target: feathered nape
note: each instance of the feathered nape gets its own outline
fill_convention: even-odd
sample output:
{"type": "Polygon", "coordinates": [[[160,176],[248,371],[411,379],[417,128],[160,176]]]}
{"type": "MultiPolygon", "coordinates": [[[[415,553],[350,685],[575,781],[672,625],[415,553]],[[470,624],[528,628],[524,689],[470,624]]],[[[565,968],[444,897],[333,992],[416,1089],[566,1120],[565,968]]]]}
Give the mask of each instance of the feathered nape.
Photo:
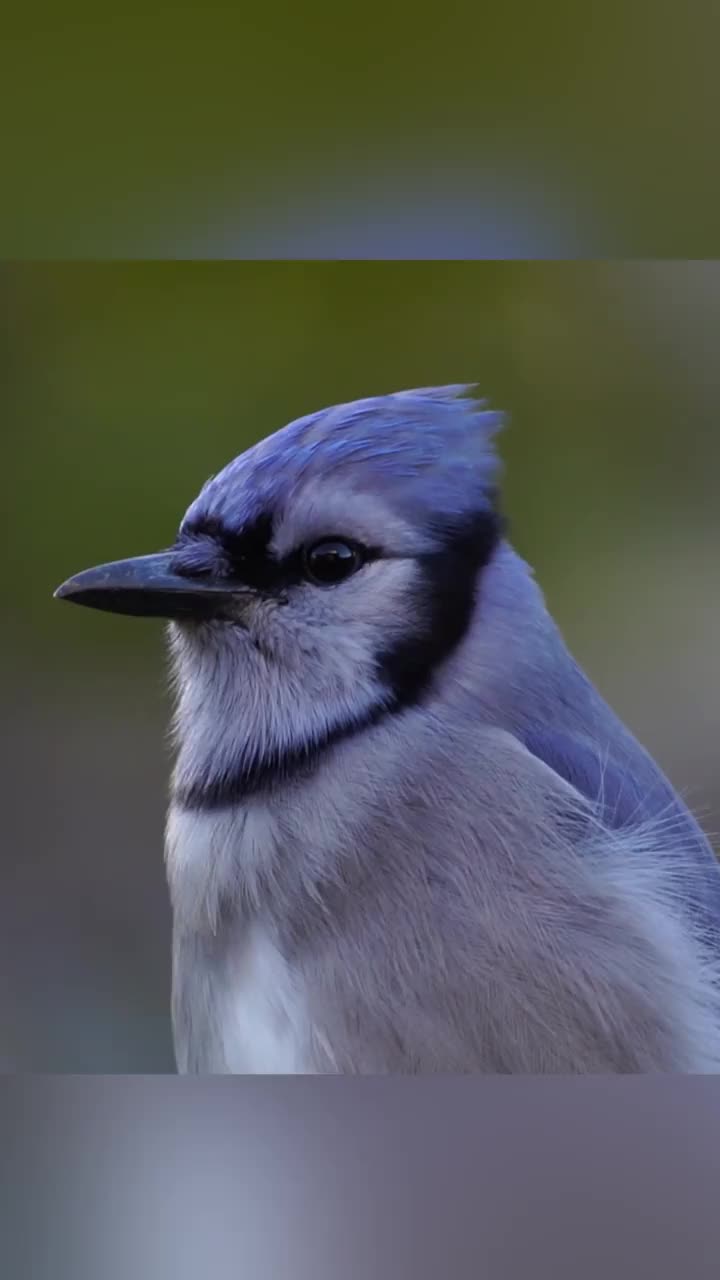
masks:
{"type": "Polygon", "coordinates": [[[354,487],[368,486],[376,493],[386,493],[397,505],[431,514],[460,516],[494,500],[501,465],[492,440],[505,421],[502,414],[486,409],[486,402],[473,397],[474,384],[462,384],[433,388],[416,389],[330,407],[295,420],[235,459],[209,481],[186,515],[187,522],[209,515],[226,524],[272,508],[309,480],[328,477],[354,487]]]}

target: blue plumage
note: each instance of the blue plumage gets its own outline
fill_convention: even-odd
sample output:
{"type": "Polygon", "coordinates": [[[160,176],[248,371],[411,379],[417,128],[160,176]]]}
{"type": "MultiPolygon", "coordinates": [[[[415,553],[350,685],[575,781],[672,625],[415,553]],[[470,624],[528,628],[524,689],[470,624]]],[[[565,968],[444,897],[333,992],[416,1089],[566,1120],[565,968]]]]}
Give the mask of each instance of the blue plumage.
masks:
{"type": "Polygon", "coordinates": [[[67,583],[60,593],[96,607],[168,617],[177,703],[174,732],[177,749],[166,839],[167,866],[174,914],[173,1012],[179,1069],[197,1072],[488,1072],[720,1072],[720,871],[710,845],[679,795],[570,656],[529,569],[508,543],[496,496],[500,465],[493,441],[503,419],[457,385],[376,397],[306,415],[247,451],[207,483],[187,513],[171,551],[88,571],[67,583]]]}
{"type": "Polygon", "coordinates": [[[485,402],[470,398],[471,386],[459,385],[372,398],[307,415],[293,422],[236,459],[210,480],[185,517],[194,522],[213,516],[232,527],[262,509],[276,509],[302,485],[317,476],[376,492],[391,494],[394,504],[408,510],[459,513],[476,508],[494,489],[501,464],[490,444],[505,420],[502,414],[484,408],[485,402]]]}
{"type": "Polygon", "coordinates": [[[689,913],[712,948],[720,957],[720,876],[716,857],[707,839],[693,816],[654,762],[635,740],[608,732],[607,741],[595,740],[565,732],[548,724],[531,727],[522,737],[529,750],[575,788],[597,808],[601,819],[611,830],[630,831],[645,824],[657,823],[665,835],[665,856],[677,863],[676,887],[682,890],[689,913]],[[688,875],[688,864],[696,870],[688,875]]]}

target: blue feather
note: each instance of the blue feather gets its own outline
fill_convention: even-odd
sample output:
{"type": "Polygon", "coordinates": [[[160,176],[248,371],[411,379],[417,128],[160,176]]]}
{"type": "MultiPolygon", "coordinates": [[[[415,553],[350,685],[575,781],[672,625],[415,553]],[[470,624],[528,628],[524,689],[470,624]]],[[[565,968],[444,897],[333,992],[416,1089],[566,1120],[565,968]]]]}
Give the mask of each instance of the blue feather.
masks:
{"type": "Polygon", "coordinates": [[[720,878],[717,872],[717,861],[709,843],[693,817],[653,760],[638,745],[637,755],[630,766],[620,763],[588,739],[545,726],[532,726],[522,737],[529,751],[575,788],[584,797],[599,808],[601,820],[612,830],[627,830],[656,819],[670,859],[675,848],[676,857],[682,857],[684,871],[692,864],[697,868],[697,875],[689,871],[683,888],[690,911],[705,935],[720,952],[720,878]]]}
{"type": "Polygon", "coordinates": [[[299,418],[238,457],[210,480],[186,515],[186,521],[210,518],[237,529],[263,509],[271,510],[282,505],[285,496],[307,480],[320,477],[334,483],[345,479],[355,487],[364,485],[374,493],[380,493],[397,509],[416,514],[422,520],[477,511],[492,498],[500,465],[492,440],[504,423],[503,414],[485,409],[485,401],[470,397],[472,386],[457,385],[396,393],[333,407],[299,418]]]}

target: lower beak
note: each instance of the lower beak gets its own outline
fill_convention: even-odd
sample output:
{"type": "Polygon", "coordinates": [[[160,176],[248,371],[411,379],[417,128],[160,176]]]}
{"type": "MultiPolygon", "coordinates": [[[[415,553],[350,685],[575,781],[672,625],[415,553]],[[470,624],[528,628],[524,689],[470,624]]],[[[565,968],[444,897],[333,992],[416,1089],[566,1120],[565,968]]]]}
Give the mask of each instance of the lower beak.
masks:
{"type": "Polygon", "coordinates": [[[174,556],[170,550],[159,553],[113,562],[88,569],[68,579],[54,593],[54,597],[92,608],[130,615],[159,617],[168,619],[193,618],[219,618],[225,616],[232,597],[250,595],[247,588],[210,578],[189,578],[178,573],[174,566],[174,556]]]}

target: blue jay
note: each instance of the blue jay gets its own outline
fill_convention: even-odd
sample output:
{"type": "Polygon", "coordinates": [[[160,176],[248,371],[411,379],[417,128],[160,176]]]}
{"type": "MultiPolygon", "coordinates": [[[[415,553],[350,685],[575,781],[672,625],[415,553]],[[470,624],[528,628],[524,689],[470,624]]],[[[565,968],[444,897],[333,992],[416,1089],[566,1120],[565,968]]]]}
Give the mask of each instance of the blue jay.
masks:
{"type": "Polygon", "coordinates": [[[173,910],[173,1020],[178,1069],[185,1073],[702,1073],[720,1070],[720,871],[705,835],[653,760],[616,717],[569,654],[527,566],[507,541],[498,498],[499,463],[493,439],[503,420],[463,385],[403,392],[329,408],[297,420],[236,458],[206,484],[185,515],[171,549],[87,570],[64,583],[55,595],[99,609],[169,619],[176,754],[166,835],[166,863],[173,910]]]}

